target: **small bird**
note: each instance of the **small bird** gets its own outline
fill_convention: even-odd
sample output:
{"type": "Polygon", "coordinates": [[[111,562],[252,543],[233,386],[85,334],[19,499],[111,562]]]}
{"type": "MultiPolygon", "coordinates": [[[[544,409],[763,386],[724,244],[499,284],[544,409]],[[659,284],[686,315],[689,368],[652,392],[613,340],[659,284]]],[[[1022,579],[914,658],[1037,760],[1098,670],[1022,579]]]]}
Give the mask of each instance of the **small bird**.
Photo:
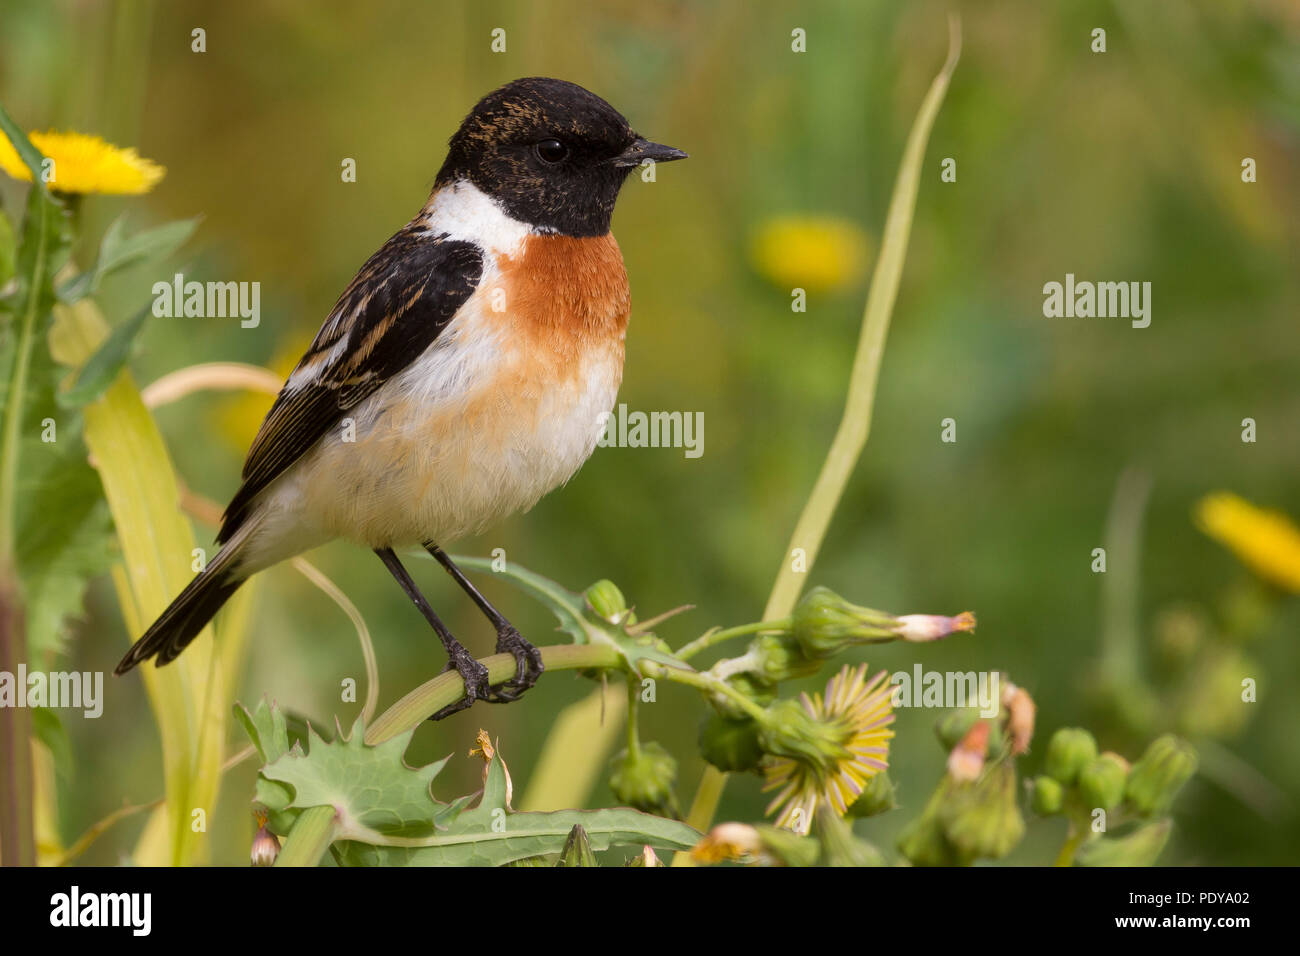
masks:
{"type": "Polygon", "coordinates": [[[160,667],[177,657],[249,575],[338,537],[373,549],[437,634],[464,682],[465,696],[433,716],[437,720],[479,701],[515,701],[544,670],[540,654],[472,584],[441,548],[457,538],[482,531],[495,519],[531,508],[542,496],[568,480],[593,452],[621,382],[630,297],[623,259],[609,223],[626,175],[639,166],[686,158],[684,151],[645,140],[610,104],[577,84],[549,78],[524,78],[507,84],[479,101],[450,140],[448,153],[423,209],[363,264],[284,385],[254,440],[217,537],[219,552],[136,642],[115,670],[120,675],[153,656],[160,667]],[[496,650],[516,658],[515,677],[489,687],[486,670],[448,630],[399,561],[394,549],[415,545],[427,548],[489,619],[497,633],[496,650]]]}

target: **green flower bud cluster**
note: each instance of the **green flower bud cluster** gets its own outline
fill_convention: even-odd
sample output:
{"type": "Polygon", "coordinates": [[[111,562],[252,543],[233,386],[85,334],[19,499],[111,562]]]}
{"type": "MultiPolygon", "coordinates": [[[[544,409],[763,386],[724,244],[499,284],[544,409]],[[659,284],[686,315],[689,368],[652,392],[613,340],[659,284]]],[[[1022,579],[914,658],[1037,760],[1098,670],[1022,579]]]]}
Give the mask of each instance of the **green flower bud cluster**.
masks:
{"type": "Polygon", "coordinates": [[[625,750],[616,755],[611,763],[610,787],[620,804],[658,815],[678,817],[678,807],[674,792],[678,763],[662,746],[654,742],[640,744],[635,754],[625,750]]]}
{"type": "Polygon", "coordinates": [[[1044,775],[1034,779],[1032,801],[1035,812],[1046,816],[1069,811],[1071,805],[1084,811],[1099,809],[1111,811],[1122,806],[1141,817],[1162,815],[1167,812],[1179,790],[1195,772],[1198,763],[1195,752],[1187,743],[1172,735],[1164,735],[1151,743],[1139,761],[1131,766],[1122,756],[1109,752],[1098,754],[1095,739],[1088,731],[1076,728],[1062,728],[1053,736],[1049,745],[1044,775]]]}

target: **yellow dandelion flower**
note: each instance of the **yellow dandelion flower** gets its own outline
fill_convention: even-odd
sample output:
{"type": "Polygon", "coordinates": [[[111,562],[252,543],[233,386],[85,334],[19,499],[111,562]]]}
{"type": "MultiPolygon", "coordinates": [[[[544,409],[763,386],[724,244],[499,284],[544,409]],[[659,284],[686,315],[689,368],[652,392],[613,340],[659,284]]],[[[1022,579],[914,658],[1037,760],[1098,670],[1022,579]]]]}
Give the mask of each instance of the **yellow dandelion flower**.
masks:
{"type": "Polygon", "coordinates": [[[852,221],[828,216],[784,216],[770,219],[757,230],[750,249],[752,263],[758,273],[782,289],[802,288],[811,292],[824,292],[844,288],[859,280],[864,273],[869,257],[869,241],[865,232],[852,221]]]}
{"type": "Polygon", "coordinates": [[[829,730],[838,738],[835,755],[821,754],[822,759],[771,758],[764,769],[766,780],[763,790],[779,790],[765,812],[770,814],[779,810],[776,824],[806,835],[819,808],[828,807],[841,817],[862,793],[868,780],[887,768],[889,741],[893,736],[892,689],[883,670],[867,681],[865,663],[856,668],[845,667],[827,683],[825,696],[801,694],[802,707],[808,718],[829,730]]]}
{"type": "MultiPolygon", "coordinates": [[[[82,133],[49,131],[29,133],[29,140],[51,163],[47,185],[51,190],[64,193],[127,194],[142,194],[150,191],[165,175],[166,168],[138,155],[135,149],[115,147],[97,136],[82,133]]],[[[0,132],[0,169],[15,179],[31,182],[31,172],[22,161],[13,145],[4,134],[0,132]]]]}
{"type": "Polygon", "coordinates": [[[1230,492],[1216,492],[1202,498],[1195,507],[1196,522],[1200,530],[1232,551],[1240,561],[1264,579],[1292,593],[1300,593],[1300,529],[1285,513],[1261,508],[1230,492]]]}

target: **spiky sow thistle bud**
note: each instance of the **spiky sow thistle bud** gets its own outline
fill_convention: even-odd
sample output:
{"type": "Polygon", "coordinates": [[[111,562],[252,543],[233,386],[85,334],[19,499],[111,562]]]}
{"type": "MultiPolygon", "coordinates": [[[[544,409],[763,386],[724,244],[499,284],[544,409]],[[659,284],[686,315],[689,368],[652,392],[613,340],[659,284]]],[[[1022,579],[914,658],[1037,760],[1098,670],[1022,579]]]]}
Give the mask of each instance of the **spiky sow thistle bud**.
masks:
{"type": "Polygon", "coordinates": [[[1097,758],[1097,744],[1091,733],[1079,728],[1062,728],[1053,735],[1049,744],[1045,768],[1048,775],[1065,785],[1073,784],[1081,771],[1097,758]]]}
{"type": "Polygon", "coordinates": [[[635,755],[626,750],[619,753],[611,763],[612,772],[609,784],[616,798],[620,803],[646,812],[676,817],[678,810],[673,788],[676,781],[677,762],[662,746],[654,742],[642,743],[635,755]]]}
{"type": "Polygon", "coordinates": [[[798,642],[807,656],[812,659],[825,659],[850,646],[891,641],[898,639],[915,642],[931,641],[958,631],[972,631],[976,625],[974,615],[969,612],[953,617],[934,615],[911,615],[897,616],[881,611],[852,604],[825,587],[815,587],[801,600],[792,614],[789,632],[798,642]]]}
{"type": "Polygon", "coordinates": [[[1108,811],[1119,805],[1124,798],[1129,769],[1128,762],[1116,754],[1107,751],[1099,756],[1079,773],[1078,780],[1079,794],[1088,808],[1100,808],[1108,811]]]}
{"type": "Polygon", "coordinates": [[[1197,753],[1190,745],[1173,735],[1164,735],[1151,743],[1144,754],[1133,767],[1127,781],[1125,796],[1136,811],[1144,816],[1165,813],[1182,787],[1195,773],[1198,765],[1197,753]]]}

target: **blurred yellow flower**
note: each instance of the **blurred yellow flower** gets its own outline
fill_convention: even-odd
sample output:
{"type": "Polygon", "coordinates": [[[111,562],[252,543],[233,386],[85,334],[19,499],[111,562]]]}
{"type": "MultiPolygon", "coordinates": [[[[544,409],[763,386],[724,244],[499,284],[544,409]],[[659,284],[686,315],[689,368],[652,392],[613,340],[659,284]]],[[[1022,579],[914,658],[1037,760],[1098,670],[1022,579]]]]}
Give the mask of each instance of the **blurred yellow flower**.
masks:
{"type": "Polygon", "coordinates": [[[1264,579],[1292,593],[1300,593],[1300,528],[1286,515],[1281,512],[1263,509],[1230,492],[1216,492],[1202,498],[1195,507],[1195,516],[1198,527],[1205,533],[1230,549],[1241,561],[1264,579]]]}
{"type": "Polygon", "coordinates": [[[769,219],[756,231],[751,247],[751,260],[758,273],[778,287],[787,289],[802,288],[811,292],[831,291],[849,286],[861,278],[868,262],[870,242],[865,232],[852,221],[836,217],[791,215],[769,219]]]}
{"type": "MultiPolygon", "coordinates": [[[[93,135],[71,132],[51,132],[30,132],[29,140],[52,164],[48,188],[63,193],[142,194],[151,190],[165,175],[166,168],[140,156],[133,148],[118,148],[93,135]]],[[[32,175],[7,137],[0,132],[0,168],[15,179],[30,182],[32,175]]]]}

